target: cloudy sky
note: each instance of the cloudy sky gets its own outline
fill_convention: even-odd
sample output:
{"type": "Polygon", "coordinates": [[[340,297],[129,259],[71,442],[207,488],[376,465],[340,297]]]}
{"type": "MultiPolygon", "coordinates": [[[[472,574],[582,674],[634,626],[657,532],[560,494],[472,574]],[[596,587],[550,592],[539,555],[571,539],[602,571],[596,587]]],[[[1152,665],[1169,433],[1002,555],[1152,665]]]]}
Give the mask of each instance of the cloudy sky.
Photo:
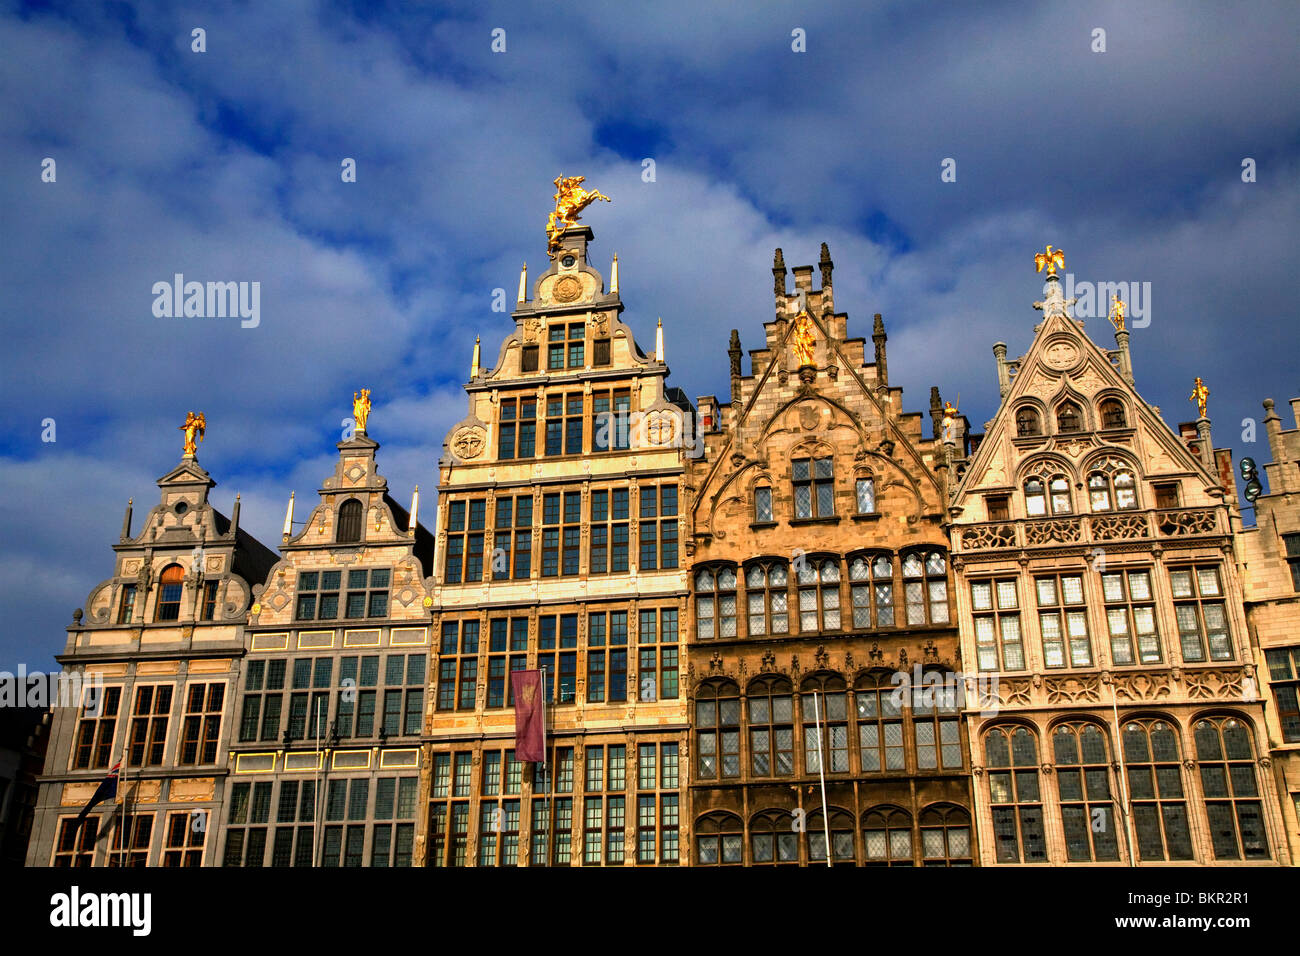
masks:
{"type": "MultiPolygon", "coordinates": [[[[1217,444],[1267,459],[1263,446],[1242,443],[1242,420],[1300,393],[1295,282],[1300,161],[1300,8],[1293,4],[1085,3],[967,5],[659,2],[630,4],[368,3],[0,3],[0,222],[4,396],[0,411],[0,668],[48,668],[89,588],[108,575],[126,498],[147,510],[180,454],[179,425],[188,409],[204,410],[210,427],[200,454],[223,512],[241,491],[245,527],[273,547],[289,490],[309,498],[330,470],[354,388],[374,390],[370,434],[383,443],[379,461],[397,498],[433,485],[445,429],[461,417],[473,338],[482,335],[489,358],[513,324],[491,306],[496,287],[513,295],[521,262],[544,269],[544,225],[555,175],[580,173],[614,200],[587,213],[598,264],[619,253],[625,318],[646,344],[662,315],[673,382],[691,396],[726,392],[728,330],[756,348],[771,312],[771,250],[783,246],[788,265],[811,264],[826,240],[836,263],[836,303],[862,336],[879,310],[888,324],[891,383],[904,386],[906,407],[923,412],[934,384],[980,427],[996,410],[994,340],[1021,354],[1032,336],[1041,284],[1030,257],[1048,242],[1065,249],[1076,280],[1151,282],[1150,324],[1132,333],[1138,389],[1174,423],[1195,417],[1187,398],[1194,375],[1206,377],[1217,444]],[[155,318],[151,288],[178,273],[197,280],[260,282],[260,325],[243,329],[238,319],[155,318]],[[356,160],[356,183],[341,181],[343,159],[356,160]],[[206,52],[193,52],[193,29],[206,30],[206,52]],[[956,182],[941,181],[943,160],[955,160],[956,182]],[[1256,182],[1242,182],[1243,159],[1254,159],[1256,182]],[[53,418],[57,441],[42,442],[43,420],[53,418]],[[45,158],[55,159],[55,182],[41,181],[45,158]]],[[[1087,320],[1093,338],[1110,343],[1105,317],[1087,320]]]]}

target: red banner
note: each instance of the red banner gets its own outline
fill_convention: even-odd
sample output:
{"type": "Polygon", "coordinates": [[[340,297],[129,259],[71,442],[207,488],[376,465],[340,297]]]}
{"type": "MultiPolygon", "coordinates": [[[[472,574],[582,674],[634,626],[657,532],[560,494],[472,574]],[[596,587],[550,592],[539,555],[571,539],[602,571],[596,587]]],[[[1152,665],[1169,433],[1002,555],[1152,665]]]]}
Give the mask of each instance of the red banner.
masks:
{"type": "Polygon", "coordinates": [[[524,670],[511,672],[512,690],[514,698],[516,727],[515,756],[518,761],[545,762],[544,723],[543,683],[541,670],[524,670]]]}

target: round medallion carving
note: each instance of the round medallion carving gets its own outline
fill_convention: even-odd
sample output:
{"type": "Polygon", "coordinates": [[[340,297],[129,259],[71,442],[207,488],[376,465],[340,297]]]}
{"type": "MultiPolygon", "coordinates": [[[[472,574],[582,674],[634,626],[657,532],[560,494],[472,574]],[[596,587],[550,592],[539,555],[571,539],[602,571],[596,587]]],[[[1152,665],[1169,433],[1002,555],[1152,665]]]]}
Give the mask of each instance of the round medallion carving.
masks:
{"type": "Polygon", "coordinates": [[[1059,340],[1049,344],[1044,352],[1044,362],[1048,367],[1058,371],[1062,371],[1073,367],[1079,361],[1079,352],[1077,347],[1069,341],[1059,340]]]}
{"type": "Polygon", "coordinates": [[[557,280],[553,288],[553,298],[559,302],[570,302],[575,300],[581,295],[581,282],[574,276],[565,276],[557,280]]]}
{"type": "Polygon", "coordinates": [[[451,444],[452,451],[459,457],[463,459],[472,459],[477,457],[482,453],[485,442],[485,434],[483,429],[476,427],[466,427],[457,431],[453,437],[451,444]]]}

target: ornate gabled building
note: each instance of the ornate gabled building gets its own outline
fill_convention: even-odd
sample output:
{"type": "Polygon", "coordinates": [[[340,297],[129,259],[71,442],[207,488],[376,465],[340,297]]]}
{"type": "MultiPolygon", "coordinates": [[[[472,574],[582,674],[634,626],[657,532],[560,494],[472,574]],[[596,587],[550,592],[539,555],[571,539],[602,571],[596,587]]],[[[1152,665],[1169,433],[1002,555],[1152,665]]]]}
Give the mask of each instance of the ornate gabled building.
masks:
{"type": "Polygon", "coordinates": [[[731,395],[726,405],[709,396],[698,399],[706,454],[688,465],[692,584],[689,659],[693,741],[690,773],[695,865],[768,864],[967,865],[972,861],[968,772],[956,693],[914,697],[898,675],[955,685],[961,657],[949,585],[946,522],[946,457],[936,437],[941,415],[937,390],[932,391],[932,437],[924,437],[922,414],[903,412],[901,389],[888,383],[885,330],[876,314],[871,362],[863,339],[849,337],[846,314],[834,311],[831,258],[822,244],[819,289],[812,288],[813,266],[795,267],[793,293],[779,248],[773,266],[776,318],[764,324],[764,346],[750,352],[751,374],[742,375],[740,334],[730,335],[731,395]]]}
{"type": "Polygon", "coordinates": [[[950,505],[952,558],[964,661],[997,684],[967,715],[981,863],[1287,862],[1276,791],[1269,781],[1264,709],[1254,689],[1255,666],[1232,545],[1237,516],[1227,452],[1214,453],[1199,380],[1200,419],[1177,436],[1134,388],[1127,333],[1117,312],[1116,350],[1097,347],[1073,318],[1050,259],[1041,323],[1025,356],[1008,361],[1004,343],[994,345],[1002,403],[973,455],[964,460],[953,442],[959,480],[950,505]]]}
{"type": "Polygon", "coordinates": [[[233,699],[243,648],[243,628],[254,588],[274,561],[274,554],[240,528],[238,495],[228,518],[208,501],[215,482],[195,459],[193,433],[187,430],[186,453],[179,465],[158,481],[161,496],[137,535],[132,530],[132,503],[128,505],[116,551],[114,575],[95,586],[69,628],[65,651],[56,657],[67,674],[83,679],[81,706],[55,706],[27,858],[29,865],[80,866],[186,866],[211,864],[215,845],[209,836],[228,787],[226,747],[235,714],[233,699]],[[121,763],[116,809],[89,815],[79,829],[74,825],[79,811],[113,767],[121,763]]]}
{"type": "Polygon", "coordinates": [[[1264,423],[1272,460],[1260,463],[1268,491],[1254,501],[1256,526],[1240,530],[1237,555],[1243,584],[1246,616],[1255,650],[1261,688],[1270,704],[1266,710],[1268,747],[1292,860],[1300,859],[1300,398],[1292,398],[1289,405],[1296,426],[1284,430],[1271,398],[1264,401],[1264,423]]]}
{"type": "Polygon", "coordinates": [[[279,559],[255,587],[233,705],[229,751],[230,787],[218,827],[221,866],[409,866],[421,858],[416,833],[420,822],[422,749],[429,664],[433,535],[418,523],[418,488],[409,513],[391,496],[374,458],[380,444],[367,436],[368,392],[355,405],[356,434],[337,444],[339,458],[300,530],[295,529],[292,495],[285,519],[279,559]]]}
{"type": "Polygon", "coordinates": [[[686,689],[680,677],[686,585],[681,552],[679,488],[692,413],[681,393],[666,387],[661,330],[652,357],[641,352],[623,321],[615,256],[609,288],[588,259],[589,228],[561,223],[551,232],[551,265],[531,286],[521,273],[514,331],[502,344],[494,365],[481,367],[476,341],[466,417],[451,429],[439,467],[436,606],[427,865],[677,865],[685,822],[681,818],[687,721],[686,689]],[[514,759],[515,718],[510,673],[523,668],[545,671],[548,772],[514,759]]]}

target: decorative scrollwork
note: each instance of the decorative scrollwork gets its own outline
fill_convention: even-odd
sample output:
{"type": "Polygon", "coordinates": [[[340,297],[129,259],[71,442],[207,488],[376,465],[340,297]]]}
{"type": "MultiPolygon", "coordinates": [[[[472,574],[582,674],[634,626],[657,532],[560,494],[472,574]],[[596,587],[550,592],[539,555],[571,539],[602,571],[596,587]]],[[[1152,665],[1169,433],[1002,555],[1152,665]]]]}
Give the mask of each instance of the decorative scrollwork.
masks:
{"type": "Polygon", "coordinates": [[[1122,540],[1148,537],[1149,532],[1147,522],[1143,515],[1100,515],[1090,517],[1091,530],[1094,540],[1122,540]]]}
{"type": "Polygon", "coordinates": [[[1054,541],[1064,543],[1079,541],[1081,537],[1081,522],[1077,517],[1068,519],[1055,519],[1026,522],[1025,527],[1026,543],[1033,545],[1047,544],[1054,541]]]}
{"type": "Polygon", "coordinates": [[[1174,536],[1198,534],[1212,534],[1218,530],[1217,513],[1207,510],[1181,510],[1158,513],[1157,524],[1160,534],[1167,536],[1174,536]]]}
{"type": "Polygon", "coordinates": [[[985,524],[974,526],[965,530],[962,536],[962,546],[964,550],[976,550],[1014,547],[1016,543],[1015,528],[1013,524],[985,524]]]}

